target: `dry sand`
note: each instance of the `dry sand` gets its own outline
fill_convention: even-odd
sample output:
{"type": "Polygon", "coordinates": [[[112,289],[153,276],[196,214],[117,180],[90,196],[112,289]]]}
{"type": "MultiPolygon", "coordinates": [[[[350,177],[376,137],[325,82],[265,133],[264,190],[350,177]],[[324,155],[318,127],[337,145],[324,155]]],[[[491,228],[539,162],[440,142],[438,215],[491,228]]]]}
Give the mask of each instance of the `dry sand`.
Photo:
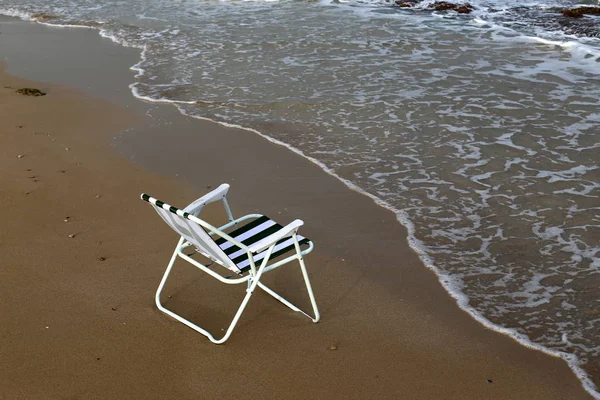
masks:
{"type": "MultiPolygon", "coordinates": [[[[142,102],[130,109],[74,90],[45,83],[31,82],[2,73],[0,77],[0,250],[0,399],[232,399],[236,398],[335,399],[579,399],[590,398],[564,361],[523,347],[507,337],[488,330],[460,310],[405,242],[406,232],[388,212],[298,156],[251,133],[181,117],[168,108],[144,110],[142,102]],[[154,307],[153,296],[177,237],[138,196],[143,191],[181,207],[224,181],[231,183],[230,200],[235,215],[259,210],[286,223],[299,216],[306,221],[301,233],[316,241],[316,249],[306,260],[323,320],[316,325],[262,293],[255,295],[228,343],[219,346],[160,312],[154,307]],[[46,97],[25,97],[14,92],[16,88],[27,86],[47,91],[46,97]],[[136,165],[110,147],[111,137],[128,130],[116,140],[121,152],[136,159],[136,165]],[[139,165],[159,165],[154,172],[139,165]]],[[[244,293],[242,287],[226,287],[180,261],[164,293],[166,305],[216,333],[225,327],[244,293]]],[[[308,305],[297,267],[288,266],[267,275],[266,282],[300,304],[308,305]]],[[[220,209],[207,210],[211,222],[223,217],[220,209]]],[[[99,73],[96,84],[110,83],[99,73]]],[[[64,71],[76,67],[63,59],[64,71]]],[[[60,33],[75,36],[79,31],[60,33]]]]}

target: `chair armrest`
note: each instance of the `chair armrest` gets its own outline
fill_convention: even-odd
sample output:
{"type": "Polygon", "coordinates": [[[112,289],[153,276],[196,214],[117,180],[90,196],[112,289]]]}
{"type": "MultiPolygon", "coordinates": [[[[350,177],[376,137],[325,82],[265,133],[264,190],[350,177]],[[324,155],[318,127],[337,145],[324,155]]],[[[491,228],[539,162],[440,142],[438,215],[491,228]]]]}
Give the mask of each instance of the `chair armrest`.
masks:
{"type": "Polygon", "coordinates": [[[222,184],[217,188],[206,194],[200,198],[189,204],[183,211],[193,215],[197,215],[202,209],[206,205],[213,202],[221,200],[225,197],[228,191],[230,186],[227,184],[222,184]]]}
{"type": "Polygon", "coordinates": [[[248,247],[251,253],[257,253],[262,251],[271,246],[282,239],[290,236],[297,231],[299,227],[303,225],[303,221],[298,219],[297,219],[292,222],[278,231],[268,236],[248,247]]]}

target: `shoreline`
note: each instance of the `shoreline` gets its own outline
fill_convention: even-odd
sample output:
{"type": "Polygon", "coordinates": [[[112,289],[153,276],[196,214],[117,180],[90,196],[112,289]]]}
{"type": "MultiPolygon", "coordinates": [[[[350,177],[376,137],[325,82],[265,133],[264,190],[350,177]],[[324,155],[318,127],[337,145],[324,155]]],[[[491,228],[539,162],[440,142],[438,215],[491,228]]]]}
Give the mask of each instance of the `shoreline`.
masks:
{"type": "MultiPolygon", "coordinates": [[[[370,199],[377,205],[394,214],[398,223],[408,231],[408,235],[404,238],[409,246],[418,256],[424,267],[433,271],[437,277],[440,284],[451,298],[455,300],[458,308],[466,313],[476,321],[489,330],[508,336],[522,346],[535,350],[547,355],[564,360],[580,381],[585,390],[592,396],[600,399],[600,395],[590,377],[581,367],[582,362],[576,355],[553,350],[530,340],[526,335],[520,333],[514,329],[504,327],[491,321],[478,311],[469,305],[469,297],[451,284],[452,278],[435,266],[426,252],[417,242],[414,225],[402,210],[398,210],[385,201],[374,195],[365,191],[352,182],[340,176],[320,161],[304,154],[301,150],[264,134],[255,129],[213,120],[209,118],[189,115],[179,110],[184,116],[217,124],[229,128],[239,129],[254,133],[270,142],[281,146],[302,157],[316,165],[326,173],[337,179],[350,189],[370,199]]],[[[139,100],[157,103],[165,103],[176,106],[178,102],[151,100],[133,94],[139,100]]]]}
{"type": "MultiPolygon", "coordinates": [[[[326,170],[325,171],[321,171],[321,173],[324,172],[329,173],[329,175],[333,176],[344,184],[349,187],[346,189],[351,189],[358,193],[368,198],[366,200],[370,201],[372,200],[377,204],[373,205],[377,207],[382,207],[381,201],[377,203],[377,198],[362,191],[359,191],[352,187],[353,184],[347,182],[340,178],[336,176],[332,173],[326,170]]],[[[125,149],[124,154],[128,154],[128,150],[131,158],[131,154],[132,154],[131,150],[132,146],[131,143],[126,143],[125,146],[121,146],[121,152],[124,148],[125,149]]],[[[278,145],[282,145],[281,143],[276,142],[273,140],[255,131],[259,135],[263,138],[273,143],[274,142],[278,144],[278,145]]],[[[121,141],[129,139],[131,139],[131,137],[128,138],[127,136],[135,136],[130,133],[124,134],[126,135],[120,137],[121,141]]],[[[283,144],[287,150],[291,150],[303,156],[300,152],[294,149],[292,149],[284,144],[283,144]]],[[[314,161],[309,158],[304,156],[306,160],[307,159],[315,164],[320,165],[318,166],[322,167],[319,163],[314,161]]],[[[436,277],[439,279],[438,283],[441,282],[443,286],[443,281],[441,276],[436,277]]],[[[160,110],[155,112],[158,114],[164,113],[164,110],[160,110]]],[[[477,318],[473,317],[469,312],[469,317],[477,320],[477,318]]],[[[168,115],[173,114],[167,110],[166,114],[168,115]]],[[[238,135],[244,135],[239,132],[235,134],[238,135]]],[[[458,311],[462,312],[465,309],[459,309],[458,311]]],[[[456,303],[454,303],[455,308],[459,308],[460,304],[459,303],[459,307],[456,307],[456,303]]],[[[211,124],[215,124],[217,122],[212,121],[211,124]]],[[[119,149],[119,143],[117,143],[117,149],[119,149]]],[[[452,295],[452,293],[446,293],[447,296],[449,294],[452,295]]],[[[385,211],[394,211],[389,209],[385,211]]],[[[144,165],[144,163],[142,160],[141,164],[144,165]]],[[[477,321],[477,323],[481,323],[481,321],[477,321]]],[[[398,219],[397,214],[396,215],[396,219],[398,219]]],[[[183,119],[186,117],[180,117],[183,119]]],[[[136,159],[140,158],[136,156],[136,159]]],[[[302,219],[302,215],[298,215],[301,217],[302,219]]],[[[403,222],[401,221],[397,221],[401,223],[403,222]]],[[[451,301],[455,301],[452,298],[451,301]]],[[[404,240],[404,237],[401,239],[404,240]]],[[[223,125],[225,124],[221,124],[219,125],[223,125]]],[[[233,188],[235,189],[235,185],[233,188]]],[[[282,203],[280,204],[284,204],[286,203],[282,203]]],[[[423,265],[421,265],[422,269],[423,265]]],[[[142,105],[139,106],[142,107],[142,105]]],[[[294,157],[296,156],[291,156],[294,157]]],[[[310,265],[309,268],[310,270],[310,265]]]]}

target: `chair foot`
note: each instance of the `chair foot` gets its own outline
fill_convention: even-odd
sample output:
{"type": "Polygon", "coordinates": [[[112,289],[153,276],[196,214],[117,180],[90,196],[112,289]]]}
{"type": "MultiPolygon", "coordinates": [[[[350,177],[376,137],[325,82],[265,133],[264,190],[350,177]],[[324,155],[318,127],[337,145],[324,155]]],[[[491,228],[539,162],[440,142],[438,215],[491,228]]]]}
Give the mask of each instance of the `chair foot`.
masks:
{"type": "Polygon", "coordinates": [[[213,343],[217,344],[221,344],[225,342],[229,338],[230,332],[226,333],[226,334],[223,338],[219,339],[214,338],[214,336],[207,331],[188,320],[173,312],[164,307],[160,302],[155,302],[159,310],[180,322],[206,337],[213,343]]]}
{"type": "Polygon", "coordinates": [[[241,304],[236,313],[225,334],[221,339],[217,339],[206,330],[170,310],[163,306],[160,300],[160,296],[174,263],[177,254],[175,251],[155,295],[155,303],[158,309],[168,315],[206,337],[214,344],[221,344],[228,340],[249,300],[253,293],[253,290],[248,290],[241,304]]]}
{"type": "Polygon", "coordinates": [[[285,305],[294,311],[299,312],[303,314],[310,319],[312,322],[317,323],[320,317],[317,309],[314,317],[307,313],[302,310],[265,285],[261,282],[258,282],[258,286],[262,289],[267,293],[285,305]]]}

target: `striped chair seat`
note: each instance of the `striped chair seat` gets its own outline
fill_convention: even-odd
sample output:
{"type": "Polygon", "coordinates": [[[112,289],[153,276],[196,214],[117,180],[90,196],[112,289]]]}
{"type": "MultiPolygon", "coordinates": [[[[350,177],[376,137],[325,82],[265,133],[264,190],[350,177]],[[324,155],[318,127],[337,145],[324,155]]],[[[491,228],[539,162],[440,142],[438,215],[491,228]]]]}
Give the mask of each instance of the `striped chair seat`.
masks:
{"type": "MultiPolygon", "coordinates": [[[[231,237],[245,245],[249,246],[270,235],[280,230],[282,226],[264,215],[240,227],[229,233],[231,237]]],[[[236,265],[242,273],[250,270],[250,266],[247,252],[222,238],[219,238],[214,241],[236,265]]],[[[291,236],[277,242],[270,259],[273,259],[293,250],[294,250],[294,242],[291,236]]],[[[267,249],[253,256],[255,264],[257,264],[264,258],[267,249]]],[[[300,245],[307,244],[311,241],[300,235],[296,235],[300,245]]]]}

